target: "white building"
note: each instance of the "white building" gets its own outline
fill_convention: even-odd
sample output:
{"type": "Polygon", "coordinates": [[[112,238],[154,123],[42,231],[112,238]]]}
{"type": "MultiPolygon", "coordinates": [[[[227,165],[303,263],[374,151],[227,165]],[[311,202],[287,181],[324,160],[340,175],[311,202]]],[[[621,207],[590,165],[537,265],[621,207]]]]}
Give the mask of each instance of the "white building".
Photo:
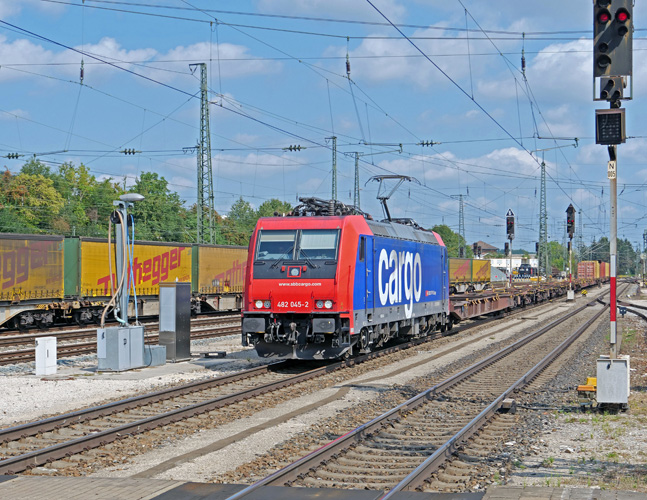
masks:
{"type": "MultiPolygon", "coordinates": [[[[517,257],[513,256],[511,260],[513,269],[517,269],[522,263],[526,264],[530,264],[531,267],[536,268],[538,267],[538,259],[534,258],[527,259],[523,259],[521,256],[517,257]]],[[[510,270],[510,258],[498,258],[496,259],[490,259],[492,267],[496,267],[501,269],[505,269],[509,274],[510,270]]]]}

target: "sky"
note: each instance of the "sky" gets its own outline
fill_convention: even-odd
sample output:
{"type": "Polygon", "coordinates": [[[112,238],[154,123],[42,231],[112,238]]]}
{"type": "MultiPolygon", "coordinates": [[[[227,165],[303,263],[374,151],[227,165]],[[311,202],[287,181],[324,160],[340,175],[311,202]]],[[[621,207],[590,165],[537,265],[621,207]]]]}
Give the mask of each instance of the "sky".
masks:
{"type": "MultiPolygon", "coordinates": [[[[579,233],[581,209],[583,244],[609,234],[609,188],[606,147],[595,144],[594,110],[608,108],[607,102],[593,102],[592,41],[593,2],[589,1],[371,0],[0,0],[0,154],[3,166],[16,173],[32,155],[54,168],[63,162],[84,163],[98,179],[111,177],[130,186],[141,172],[158,172],[190,207],[197,199],[197,165],[195,147],[200,135],[200,68],[191,65],[205,62],[208,82],[211,142],[216,209],[224,215],[240,196],[254,207],[273,197],[295,205],[300,196],[332,197],[333,136],[337,138],[337,199],[352,206],[357,157],[361,209],[382,218],[376,175],[406,175],[414,179],[401,185],[388,202],[392,216],[412,218],[425,228],[444,223],[458,232],[460,199],[462,195],[466,242],[481,240],[502,248],[505,241],[505,213],[510,209],[516,214],[516,236],[512,246],[533,251],[539,233],[540,164],[546,162],[549,240],[565,241],[566,208],[572,203],[576,209],[576,238],[579,233]]],[[[628,141],[618,147],[618,235],[641,249],[647,222],[647,180],[645,103],[645,41],[642,21],[647,9],[640,2],[635,8],[633,99],[625,101],[628,141]]],[[[393,182],[383,184],[381,193],[390,193],[393,182]]]]}

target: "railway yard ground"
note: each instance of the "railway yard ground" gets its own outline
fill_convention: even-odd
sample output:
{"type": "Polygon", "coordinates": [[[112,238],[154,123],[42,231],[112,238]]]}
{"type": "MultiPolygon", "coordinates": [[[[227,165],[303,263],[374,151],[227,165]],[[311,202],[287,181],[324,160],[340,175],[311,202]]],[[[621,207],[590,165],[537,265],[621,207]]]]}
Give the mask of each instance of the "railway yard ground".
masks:
{"type": "MultiPolygon", "coordinates": [[[[215,417],[205,414],[175,423],[171,432],[154,430],[111,443],[80,459],[56,461],[30,470],[27,475],[152,479],[206,483],[250,484],[401,403],[485,353],[495,352],[513,339],[547,324],[555,315],[561,315],[607,289],[591,291],[586,300],[579,296],[575,305],[562,301],[551,302],[485,325],[345,369],[250,400],[236,403],[215,417]]],[[[646,322],[630,314],[617,320],[623,336],[620,352],[631,356],[631,395],[627,412],[603,413],[581,408],[577,400],[576,386],[595,374],[595,361],[600,354],[608,354],[609,325],[606,312],[562,369],[546,378],[541,388],[534,387],[517,395],[518,410],[510,419],[500,443],[483,460],[477,476],[470,478],[467,491],[480,492],[502,486],[558,488],[598,488],[602,491],[620,490],[647,493],[647,355],[646,322]]],[[[224,375],[267,363],[250,348],[241,348],[239,334],[216,339],[193,341],[192,353],[226,351],[225,358],[194,357],[193,361],[119,373],[95,373],[96,357],[90,356],[60,360],[57,376],[43,377],[33,375],[33,364],[0,367],[1,394],[0,429],[62,413],[127,398],[178,384],[224,375]]],[[[647,305],[647,290],[636,296],[636,285],[630,285],[631,302],[647,305]]]]}

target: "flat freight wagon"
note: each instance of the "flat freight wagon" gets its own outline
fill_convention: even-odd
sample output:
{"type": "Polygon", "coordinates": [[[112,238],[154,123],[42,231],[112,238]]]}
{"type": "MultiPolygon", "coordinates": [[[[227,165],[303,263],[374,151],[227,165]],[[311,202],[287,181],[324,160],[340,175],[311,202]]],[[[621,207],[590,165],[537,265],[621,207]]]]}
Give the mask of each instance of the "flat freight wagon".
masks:
{"type": "MultiPolygon", "coordinates": [[[[109,252],[107,239],[82,237],[3,234],[0,238],[0,327],[21,328],[33,325],[46,327],[58,322],[75,322],[81,324],[98,320],[120,278],[116,274],[116,244],[112,244],[109,252]]],[[[192,283],[192,312],[197,313],[215,310],[239,310],[242,304],[242,293],[247,255],[247,247],[136,241],[127,272],[135,284],[137,296],[137,313],[142,316],[156,316],[159,312],[159,282],[174,281],[192,283]]],[[[131,292],[129,315],[135,316],[135,300],[131,292]]]]}

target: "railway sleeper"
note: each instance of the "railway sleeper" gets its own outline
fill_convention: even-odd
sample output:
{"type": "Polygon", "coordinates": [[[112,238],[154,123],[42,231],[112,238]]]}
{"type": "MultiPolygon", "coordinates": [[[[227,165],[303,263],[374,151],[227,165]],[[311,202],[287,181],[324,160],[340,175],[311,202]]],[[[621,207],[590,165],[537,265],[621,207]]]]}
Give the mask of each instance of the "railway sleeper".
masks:
{"type": "Polygon", "coordinates": [[[387,474],[383,473],[380,475],[375,475],[375,470],[362,470],[358,473],[354,474],[348,470],[338,472],[334,472],[324,469],[319,469],[313,473],[317,479],[332,480],[338,481],[349,484],[355,484],[359,483],[363,484],[369,481],[383,486],[386,484],[392,484],[394,480],[399,481],[408,475],[411,471],[410,469],[399,469],[395,468],[389,468],[387,474]]]}
{"type": "Polygon", "coordinates": [[[470,481],[472,478],[471,476],[463,475],[465,471],[461,469],[453,468],[451,466],[447,466],[443,471],[439,471],[437,475],[438,480],[445,482],[459,482],[464,484],[470,481]]]}
{"type": "MultiPolygon", "coordinates": [[[[350,466],[367,466],[367,464],[373,464],[377,467],[383,467],[387,466],[390,467],[393,463],[393,457],[372,456],[369,461],[365,455],[356,454],[352,452],[338,459],[338,463],[350,466]]],[[[399,458],[398,463],[406,464],[410,466],[415,467],[421,463],[421,457],[417,456],[414,457],[410,456],[399,458]]]]}

